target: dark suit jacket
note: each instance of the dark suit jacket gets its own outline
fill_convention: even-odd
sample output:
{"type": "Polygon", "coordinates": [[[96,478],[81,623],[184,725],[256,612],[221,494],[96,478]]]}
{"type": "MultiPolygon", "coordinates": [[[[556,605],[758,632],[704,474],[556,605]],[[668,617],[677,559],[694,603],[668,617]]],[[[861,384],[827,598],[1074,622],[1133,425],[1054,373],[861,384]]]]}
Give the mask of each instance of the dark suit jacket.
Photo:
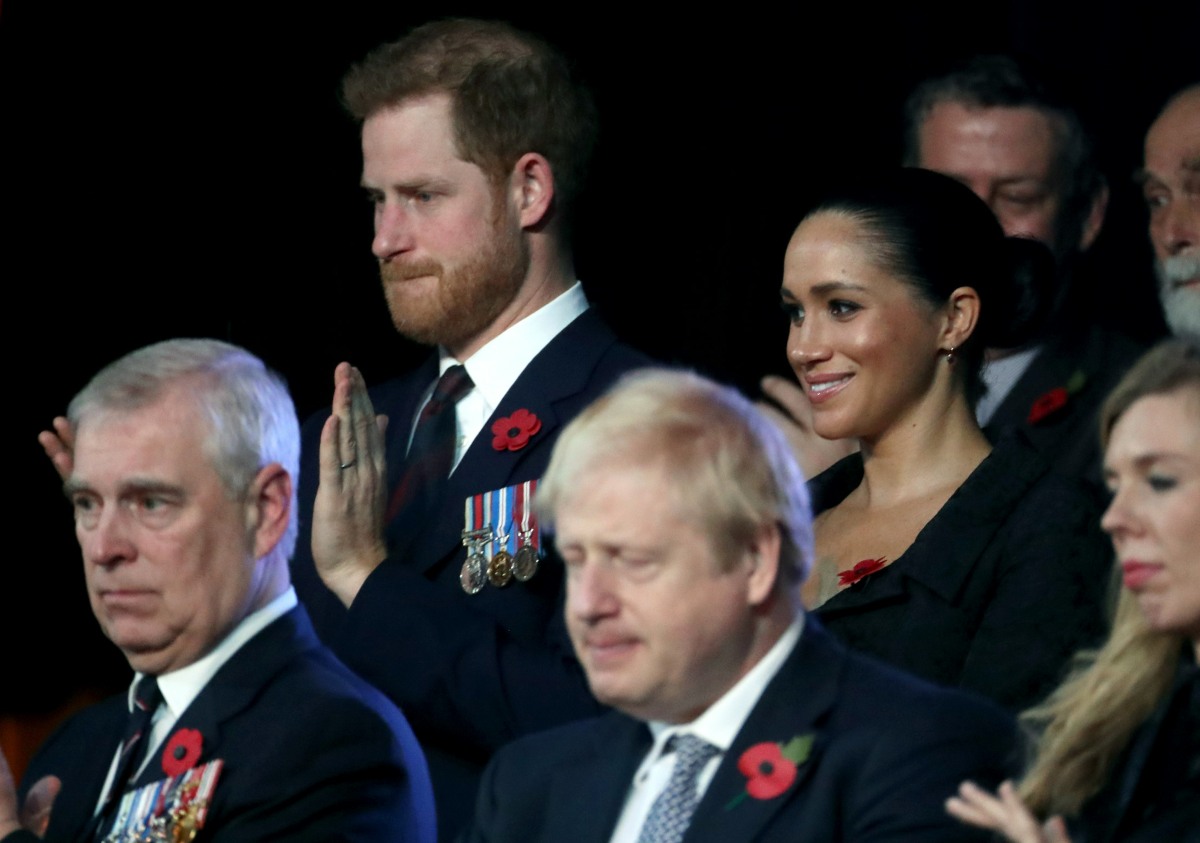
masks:
{"type": "MultiPolygon", "coordinates": [[[[1041,700],[1061,681],[1067,661],[1078,649],[1098,644],[1106,631],[1105,604],[1111,578],[1111,544],[1099,529],[1100,510],[1077,482],[1055,476],[1021,435],[1003,439],[919,534],[907,551],[885,568],[836,594],[816,610],[828,629],[850,646],[931,681],[978,691],[1016,712],[1041,700]]],[[[816,514],[837,504],[862,481],[862,456],[852,454],[810,482],[816,514]]]]}
{"type": "MultiPolygon", "coordinates": [[[[403,708],[429,758],[443,839],[469,814],[482,767],[496,748],[519,735],[598,713],[569,642],[562,617],[561,565],[548,558],[530,581],[497,588],[489,584],[479,594],[467,595],[461,588],[463,505],[466,498],[542,476],[560,429],[626,371],[650,364],[648,359],[620,343],[593,311],[586,311],[562,331],[527,366],[496,409],[493,420],[525,407],[543,422],[540,430],[521,451],[495,451],[488,421],[447,482],[439,514],[407,532],[393,528],[388,533],[389,556],[368,578],[348,613],[323,585],[313,568],[309,520],[316,491],[319,432],[327,414],[320,414],[306,424],[300,490],[302,528],[292,571],[297,590],[314,615],[319,633],[346,663],[403,708]]],[[[438,375],[434,358],[423,369],[372,391],[375,409],[390,416],[387,447],[390,495],[398,481],[411,426],[419,401],[438,375]]]]}
{"type": "Polygon", "coordinates": [[[1048,339],[1044,347],[989,420],[985,432],[994,443],[1015,430],[1021,430],[1056,473],[1085,480],[1099,490],[1103,489],[1098,432],[1098,411],[1108,393],[1146,348],[1123,335],[1097,325],[1071,327],[1048,339]],[[1082,379],[1081,387],[1061,409],[1033,423],[1028,420],[1034,402],[1055,388],[1067,386],[1073,379],[1082,379]]]}
{"type": "MultiPolygon", "coordinates": [[[[207,822],[197,840],[244,841],[433,841],[435,834],[431,789],[422,753],[401,714],[384,697],[353,674],[319,643],[304,610],[298,607],[261,630],[228,660],[180,717],[174,729],[199,729],[204,745],[197,764],[223,759],[207,822]]],[[[128,715],[125,695],[102,702],[68,721],[42,748],[23,778],[26,789],[47,773],[59,776],[63,785],[52,812],[47,841],[78,841],[90,821],[128,715]]],[[[164,778],[158,747],[133,785],[138,787],[164,778]]]]}
{"type": "MultiPolygon", "coordinates": [[[[809,617],[798,645],[764,692],[717,769],[683,839],[684,843],[772,841],[943,841],[986,840],[947,817],[942,804],[965,777],[991,785],[1012,772],[1018,762],[1013,721],[983,700],[926,684],[847,651],[809,617]],[[797,778],[782,795],[762,801],[745,796],[747,778],[737,769],[738,759],[749,747],[764,741],[783,743],[810,732],[815,738],[809,759],[799,766],[797,778]]],[[[498,752],[484,777],[473,828],[463,838],[472,843],[606,843],[612,833],[636,771],[652,743],[645,724],[617,712],[522,739],[498,752]]]]}

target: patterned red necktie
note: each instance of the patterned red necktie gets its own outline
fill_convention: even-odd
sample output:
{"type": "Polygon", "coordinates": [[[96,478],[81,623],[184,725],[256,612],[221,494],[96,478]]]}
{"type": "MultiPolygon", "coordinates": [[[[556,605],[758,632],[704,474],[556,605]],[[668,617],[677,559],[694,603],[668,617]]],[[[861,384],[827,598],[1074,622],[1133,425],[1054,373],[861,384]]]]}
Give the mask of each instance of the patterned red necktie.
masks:
{"type": "Polygon", "coordinates": [[[423,514],[430,508],[443,481],[449,476],[453,463],[457,441],[456,404],[475,386],[463,365],[455,365],[446,370],[439,379],[429,400],[420,412],[401,477],[387,509],[386,520],[390,522],[403,510],[415,504],[423,514]]]}
{"type": "Polygon", "coordinates": [[[140,679],[135,689],[133,706],[120,747],[120,753],[115,774],[101,813],[106,813],[120,798],[129,782],[133,779],[146,750],[147,737],[154,713],[163,700],[155,677],[147,675],[140,679]]]}

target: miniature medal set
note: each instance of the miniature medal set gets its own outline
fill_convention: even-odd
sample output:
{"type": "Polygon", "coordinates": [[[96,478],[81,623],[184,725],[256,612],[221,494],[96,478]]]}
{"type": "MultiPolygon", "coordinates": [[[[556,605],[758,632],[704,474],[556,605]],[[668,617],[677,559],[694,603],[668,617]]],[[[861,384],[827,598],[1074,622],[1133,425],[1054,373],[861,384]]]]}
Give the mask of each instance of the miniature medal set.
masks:
{"type": "Polygon", "coordinates": [[[208,763],[126,793],[122,798],[112,830],[103,839],[103,843],[187,843],[195,838],[207,819],[210,803],[223,763],[219,758],[208,763]]]}
{"type": "Polygon", "coordinates": [[[531,504],[539,481],[535,480],[470,497],[465,500],[462,542],[469,552],[460,572],[460,584],[467,594],[477,594],[489,583],[501,589],[514,580],[526,583],[536,572],[542,555],[540,533],[531,504]]]}

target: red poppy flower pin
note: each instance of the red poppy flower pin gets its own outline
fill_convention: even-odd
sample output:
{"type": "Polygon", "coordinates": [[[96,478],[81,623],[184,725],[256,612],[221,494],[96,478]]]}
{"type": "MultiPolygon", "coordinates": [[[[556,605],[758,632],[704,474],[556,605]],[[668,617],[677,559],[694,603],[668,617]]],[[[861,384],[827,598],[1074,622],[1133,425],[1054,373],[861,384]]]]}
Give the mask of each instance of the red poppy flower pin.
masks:
{"type": "Polygon", "coordinates": [[[885,556],[873,559],[863,559],[847,570],[839,572],[838,577],[839,586],[846,587],[861,581],[870,575],[886,567],[887,561],[885,556]]]}
{"type": "Polygon", "coordinates": [[[780,796],[790,788],[796,779],[799,766],[805,763],[810,756],[814,739],[813,732],[794,737],[786,743],[762,742],[749,747],[738,760],[738,769],[747,779],[745,791],[737,795],[726,806],[726,810],[732,809],[748,796],[758,800],[768,800],[780,796]]]}
{"type": "Polygon", "coordinates": [[[1070,378],[1065,386],[1057,386],[1038,397],[1031,406],[1027,418],[1027,423],[1031,425],[1036,424],[1049,417],[1054,415],[1067,406],[1071,397],[1081,391],[1086,382],[1086,375],[1081,371],[1076,371],[1070,378]]]}
{"type": "Polygon", "coordinates": [[[162,767],[167,776],[176,776],[185,772],[195,766],[201,756],[203,742],[201,732],[195,729],[182,728],[175,731],[166,743],[162,756],[162,767]]]}
{"type": "Polygon", "coordinates": [[[523,407],[514,411],[510,416],[497,419],[490,428],[493,434],[492,447],[498,451],[516,451],[525,447],[532,436],[539,432],[542,426],[542,421],[534,414],[523,407]]]}

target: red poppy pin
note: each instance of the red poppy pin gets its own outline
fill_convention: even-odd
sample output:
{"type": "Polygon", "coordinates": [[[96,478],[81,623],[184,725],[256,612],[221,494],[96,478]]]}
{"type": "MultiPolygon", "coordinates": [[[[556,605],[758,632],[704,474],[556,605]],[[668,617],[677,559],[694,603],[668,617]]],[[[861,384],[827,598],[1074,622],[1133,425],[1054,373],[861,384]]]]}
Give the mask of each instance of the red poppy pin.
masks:
{"type": "Polygon", "coordinates": [[[1032,404],[1026,422],[1031,425],[1036,424],[1060,411],[1067,406],[1071,397],[1081,391],[1086,382],[1086,375],[1081,371],[1076,371],[1070,378],[1065,386],[1058,386],[1039,396],[1032,404]]]}
{"type": "Polygon", "coordinates": [[[162,769],[169,776],[176,776],[192,768],[199,760],[202,750],[202,736],[200,730],[182,728],[175,731],[167,742],[162,755],[162,769]]]}
{"type": "Polygon", "coordinates": [[[510,416],[497,419],[491,426],[491,431],[494,436],[492,443],[493,448],[498,451],[516,451],[526,447],[531,437],[540,431],[542,424],[540,419],[527,409],[521,408],[514,411],[510,416]]]}
{"type": "Polygon", "coordinates": [[[746,789],[727,804],[726,810],[732,809],[748,796],[758,800],[768,800],[780,796],[791,787],[797,776],[798,768],[809,758],[815,735],[808,733],[794,738],[785,744],[770,742],[762,742],[749,747],[738,760],[738,770],[747,778],[746,789]]]}
{"type": "Polygon", "coordinates": [[[846,587],[861,581],[870,575],[882,569],[888,564],[885,556],[873,559],[863,559],[847,570],[839,572],[838,577],[839,586],[846,587]]]}

